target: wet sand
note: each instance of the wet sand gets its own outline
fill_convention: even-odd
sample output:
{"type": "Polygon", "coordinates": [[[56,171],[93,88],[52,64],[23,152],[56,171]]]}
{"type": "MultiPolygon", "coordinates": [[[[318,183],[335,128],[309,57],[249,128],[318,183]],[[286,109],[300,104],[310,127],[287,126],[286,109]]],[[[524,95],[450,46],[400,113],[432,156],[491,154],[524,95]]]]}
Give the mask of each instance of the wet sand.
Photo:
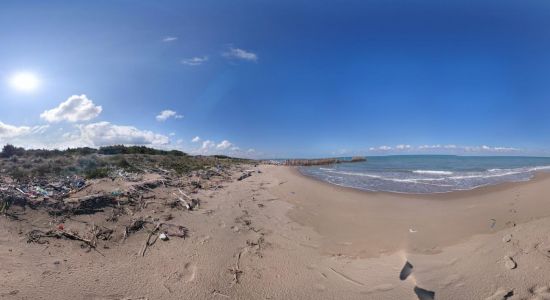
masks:
{"type": "Polygon", "coordinates": [[[474,190],[425,195],[359,191],[322,182],[302,175],[295,169],[275,168],[272,172],[286,184],[282,184],[274,192],[296,206],[289,214],[293,220],[301,224],[312,227],[323,236],[323,249],[328,254],[340,253],[360,257],[372,257],[401,250],[422,253],[435,253],[446,247],[463,241],[474,235],[491,233],[542,217],[550,216],[550,199],[542,195],[550,195],[550,174],[540,173],[532,180],[527,182],[509,183],[478,188],[474,190]]]}

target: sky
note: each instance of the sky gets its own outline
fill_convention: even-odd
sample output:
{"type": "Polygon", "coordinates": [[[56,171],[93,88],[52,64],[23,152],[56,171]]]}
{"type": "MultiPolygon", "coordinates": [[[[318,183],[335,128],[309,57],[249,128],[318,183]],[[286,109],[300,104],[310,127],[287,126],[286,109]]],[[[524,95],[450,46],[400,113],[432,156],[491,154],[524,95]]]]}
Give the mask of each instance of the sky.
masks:
{"type": "Polygon", "coordinates": [[[224,154],[246,157],[306,157],[397,154],[550,155],[550,5],[549,1],[385,0],[335,1],[267,0],[245,1],[144,1],[8,1],[0,2],[0,144],[8,143],[33,148],[98,147],[111,144],[145,145],[157,148],[182,150],[194,154],[224,154]]]}

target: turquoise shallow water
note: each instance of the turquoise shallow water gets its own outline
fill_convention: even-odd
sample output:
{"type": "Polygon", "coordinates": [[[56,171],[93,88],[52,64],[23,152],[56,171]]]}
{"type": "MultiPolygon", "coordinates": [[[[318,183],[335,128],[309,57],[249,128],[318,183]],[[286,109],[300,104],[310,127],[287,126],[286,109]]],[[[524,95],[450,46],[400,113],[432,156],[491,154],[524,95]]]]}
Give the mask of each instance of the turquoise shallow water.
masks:
{"type": "Polygon", "coordinates": [[[487,157],[436,155],[408,155],[406,156],[387,156],[369,157],[366,162],[356,163],[346,163],[323,166],[301,167],[300,171],[305,175],[334,184],[363,190],[408,193],[439,193],[460,190],[467,190],[483,186],[509,182],[527,181],[532,178],[535,172],[540,171],[546,172],[550,171],[550,157],[487,157]]]}

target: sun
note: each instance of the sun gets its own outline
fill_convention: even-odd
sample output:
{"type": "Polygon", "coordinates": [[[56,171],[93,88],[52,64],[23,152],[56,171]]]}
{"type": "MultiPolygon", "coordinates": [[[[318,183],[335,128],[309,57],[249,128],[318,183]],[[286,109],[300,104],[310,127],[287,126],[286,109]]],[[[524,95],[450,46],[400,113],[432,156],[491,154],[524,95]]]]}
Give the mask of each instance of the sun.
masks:
{"type": "Polygon", "coordinates": [[[39,85],[39,81],[38,77],[34,74],[29,72],[21,72],[13,75],[10,79],[10,83],[13,88],[19,91],[28,92],[34,91],[39,85]]]}

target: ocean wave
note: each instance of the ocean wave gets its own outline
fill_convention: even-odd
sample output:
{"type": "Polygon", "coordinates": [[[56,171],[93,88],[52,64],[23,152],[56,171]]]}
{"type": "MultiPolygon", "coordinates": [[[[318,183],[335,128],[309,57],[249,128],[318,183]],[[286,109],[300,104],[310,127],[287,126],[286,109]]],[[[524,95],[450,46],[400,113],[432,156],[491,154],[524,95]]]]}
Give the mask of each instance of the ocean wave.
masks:
{"type": "Polygon", "coordinates": [[[413,173],[420,174],[443,175],[451,175],[454,173],[450,171],[428,170],[415,170],[411,172],[413,173]]]}
{"type": "Polygon", "coordinates": [[[329,170],[327,172],[335,174],[353,176],[367,177],[380,180],[405,183],[422,184],[429,185],[444,186],[448,185],[444,185],[436,184],[428,182],[423,181],[441,181],[446,179],[444,178],[399,178],[385,177],[383,176],[364,173],[329,170]]]}
{"type": "Polygon", "coordinates": [[[506,182],[528,181],[538,172],[550,171],[550,165],[535,165],[513,168],[488,168],[482,171],[462,170],[447,171],[434,169],[387,169],[383,168],[377,169],[346,169],[322,167],[314,168],[304,168],[305,173],[317,178],[334,184],[356,188],[364,190],[415,193],[434,193],[473,189],[484,186],[506,182]]]}
{"type": "Polygon", "coordinates": [[[538,167],[534,167],[529,170],[531,171],[539,171],[550,170],[550,166],[536,166],[538,167]]]}

